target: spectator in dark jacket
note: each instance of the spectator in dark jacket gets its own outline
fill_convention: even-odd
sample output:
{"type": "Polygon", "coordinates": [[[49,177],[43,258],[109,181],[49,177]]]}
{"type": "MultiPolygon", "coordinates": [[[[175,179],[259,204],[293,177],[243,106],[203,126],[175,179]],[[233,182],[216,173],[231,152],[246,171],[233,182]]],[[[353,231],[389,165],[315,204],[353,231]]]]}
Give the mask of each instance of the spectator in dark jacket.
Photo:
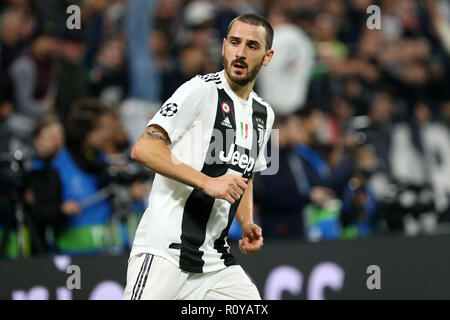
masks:
{"type": "MultiPolygon", "coordinates": [[[[276,175],[256,175],[254,179],[258,181],[254,186],[258,186],[255,190],[255,201],[259,210],[258,216],[264,229],[264,237],[267,239],[280,239],[284,238],[299,239],[303,238],[303,226],[302,211],[305,205],[308,201],[308,192],[304,176],[299,159],[292,147],[292,132],[286,117],[278,116],[274,125],[274,128],[279,130],[279,140],[277,144],[277,149],[270,150],[270,152],[279,152],[279,169],[276,175]]],[[[269,142],[267,146],[273,146],[269,142]]]]}
{"type": "Polygon", "coordinates": [[[125,64],[124,49],[124,43],[121,37],[113,37],[111,38],[105,39],[101,46],[93,66],[89,73],[89,84],[90,94],[101,99],[103,103],[112,108],[116,107],[127,95],[128,91],[128,75],[127,68],[125,64]]]}
{"type": "Polygon", "coordinates": [[[77,30],[68,30],[57,42],[58,53],[59,53],[56,63],[56,80],[57,86],[55,94],[54,108],[61,120],[66,127],[66,121],[69,114],[69,107],[76,101],[87,96],[88,96],[88,80],[87,73],[81,64],[81,61],[85,46],[84,41],[83,34],[77,30]]]}
{"type": "Polygon", "coordinates": [[[61,219],[61,205],[62,199],[60,178],[58,173],[51,164],[52,159],[56,156],[63,145],[64,140],[63,135],[63,129],[60,123],[56,117],[52,115],[47,115],[37,122],[34,134],[34,145],[36,153],[36,157],[31,164],[31,169],[26,178],[26,189],[24,197],[26,204],[28,204],[28,213],[27,220],[31,239],[31,253],[34,255],[44,254],[52,250],[52,245],[51,240],[47,239],[46,235],[52,233],[61,219]]]}

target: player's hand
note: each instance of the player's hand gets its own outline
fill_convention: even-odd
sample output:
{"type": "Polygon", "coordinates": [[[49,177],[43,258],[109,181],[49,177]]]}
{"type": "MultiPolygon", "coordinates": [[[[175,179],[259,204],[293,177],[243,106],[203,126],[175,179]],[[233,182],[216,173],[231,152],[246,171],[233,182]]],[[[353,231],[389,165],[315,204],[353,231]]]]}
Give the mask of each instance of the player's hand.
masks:
{"type": "Polygon", "coordinates": [[[227,200],[231,204],[240,199],[244,192],[247,186],[248,179],[242,177],[237,175],[228,173],[216,178],[209,178],[202,188],[205,193],[212,197],[227,200]]]}
{"type": "Polygon", "coordinates": [[[70,216],[74,216],[79,214],[81,210],[81,208],[77,202],[72,200],[66,200],[61,206],[61,210],[65,215],[70,216]]]}
{"type": "Polygon", "coordinates": [[[317,205],[318,206],[323,206],[324,203],[334,198],[334,192],[328,188],[316,186],[317,187],[313,187],[310,193],[310,197],[313,203],[317,205]]]}
{"type": "Polygon", "coordinates": [[[244,254],[249,254],[254,253],[258,251],[262,248],[263,244],[262,229],[257,225],[253,223],[249,223],[242,226],[242,238],[239,242],[239,247],[240,251],[244,254]]]}

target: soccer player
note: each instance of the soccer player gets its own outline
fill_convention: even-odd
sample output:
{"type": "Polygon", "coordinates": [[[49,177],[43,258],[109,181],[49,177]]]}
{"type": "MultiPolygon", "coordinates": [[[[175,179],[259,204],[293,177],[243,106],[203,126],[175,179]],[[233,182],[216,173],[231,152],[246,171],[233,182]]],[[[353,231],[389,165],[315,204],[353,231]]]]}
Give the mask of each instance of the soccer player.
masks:
{"type": "Polygon", "coordinates": [[[272,129],[274,114],[270,106],[252,91],[260,68],[269,64],[274,53],[272,49],[273,29],[266,19],[256,14],[245,14],[236,18],[230,23],[227,36],[223,41],[222,51],[224,71],[203,76],[197,76],[180,86],[150,121],[145,131],[136,142],[130,156],[157,173],[149,199],[149,205],[139,224],[128,263],[127,284],[123,299],[261,299],[257,289],[230,253],[227,238],[228,231],[235,215],[242,229],[242,238],[239,242],[240,251],[245,254],[256,252],[263,246],[262,229],[253,222],[253,173],[267,168],[264,151],[272,129]]]}

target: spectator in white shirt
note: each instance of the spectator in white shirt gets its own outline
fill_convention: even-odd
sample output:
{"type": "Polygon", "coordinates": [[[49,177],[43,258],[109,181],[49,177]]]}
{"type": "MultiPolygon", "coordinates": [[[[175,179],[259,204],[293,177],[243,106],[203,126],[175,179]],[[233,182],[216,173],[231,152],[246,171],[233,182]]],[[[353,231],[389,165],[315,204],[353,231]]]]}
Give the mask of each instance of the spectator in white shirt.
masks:
{"type": "Polygon", "coordinates": [[[261,71],[257,84],[259,93],[261,97],[271,104],[275,112],[281,115],[288,115],[301,108],[305,102],[307,96],[311,71],[314,64],[315,57],[313,43],[302,29],[297,25],[291,22],[287,15],[275,7],[269,14],[269,19],[274,27],[275,36],[273,45],[274,49],[277,53],[274,57],[270,66],[261,71]]]}

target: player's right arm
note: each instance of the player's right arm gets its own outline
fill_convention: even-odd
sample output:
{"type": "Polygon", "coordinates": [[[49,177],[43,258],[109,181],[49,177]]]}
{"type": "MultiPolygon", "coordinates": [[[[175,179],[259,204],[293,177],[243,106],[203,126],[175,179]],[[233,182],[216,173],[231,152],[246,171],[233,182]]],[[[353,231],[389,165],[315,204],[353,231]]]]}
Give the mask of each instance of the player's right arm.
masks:
{"type": "Polygon", "coordinates": [[[247,179],[232,174],[228,174],[215,178],[210,177],[188,165],[181,162],[172,154],[171,150],[167,147],[171,142],[167,133],[162,127],[155,124],[151,124],[146,129],[136,142],[133,147],[130,155],[132,159],[139,162],[145,166],[164,176],[201,190],[208,195],[212,197],[226,200],[232,204],[242,196],[247,186],[247,179]]]}

